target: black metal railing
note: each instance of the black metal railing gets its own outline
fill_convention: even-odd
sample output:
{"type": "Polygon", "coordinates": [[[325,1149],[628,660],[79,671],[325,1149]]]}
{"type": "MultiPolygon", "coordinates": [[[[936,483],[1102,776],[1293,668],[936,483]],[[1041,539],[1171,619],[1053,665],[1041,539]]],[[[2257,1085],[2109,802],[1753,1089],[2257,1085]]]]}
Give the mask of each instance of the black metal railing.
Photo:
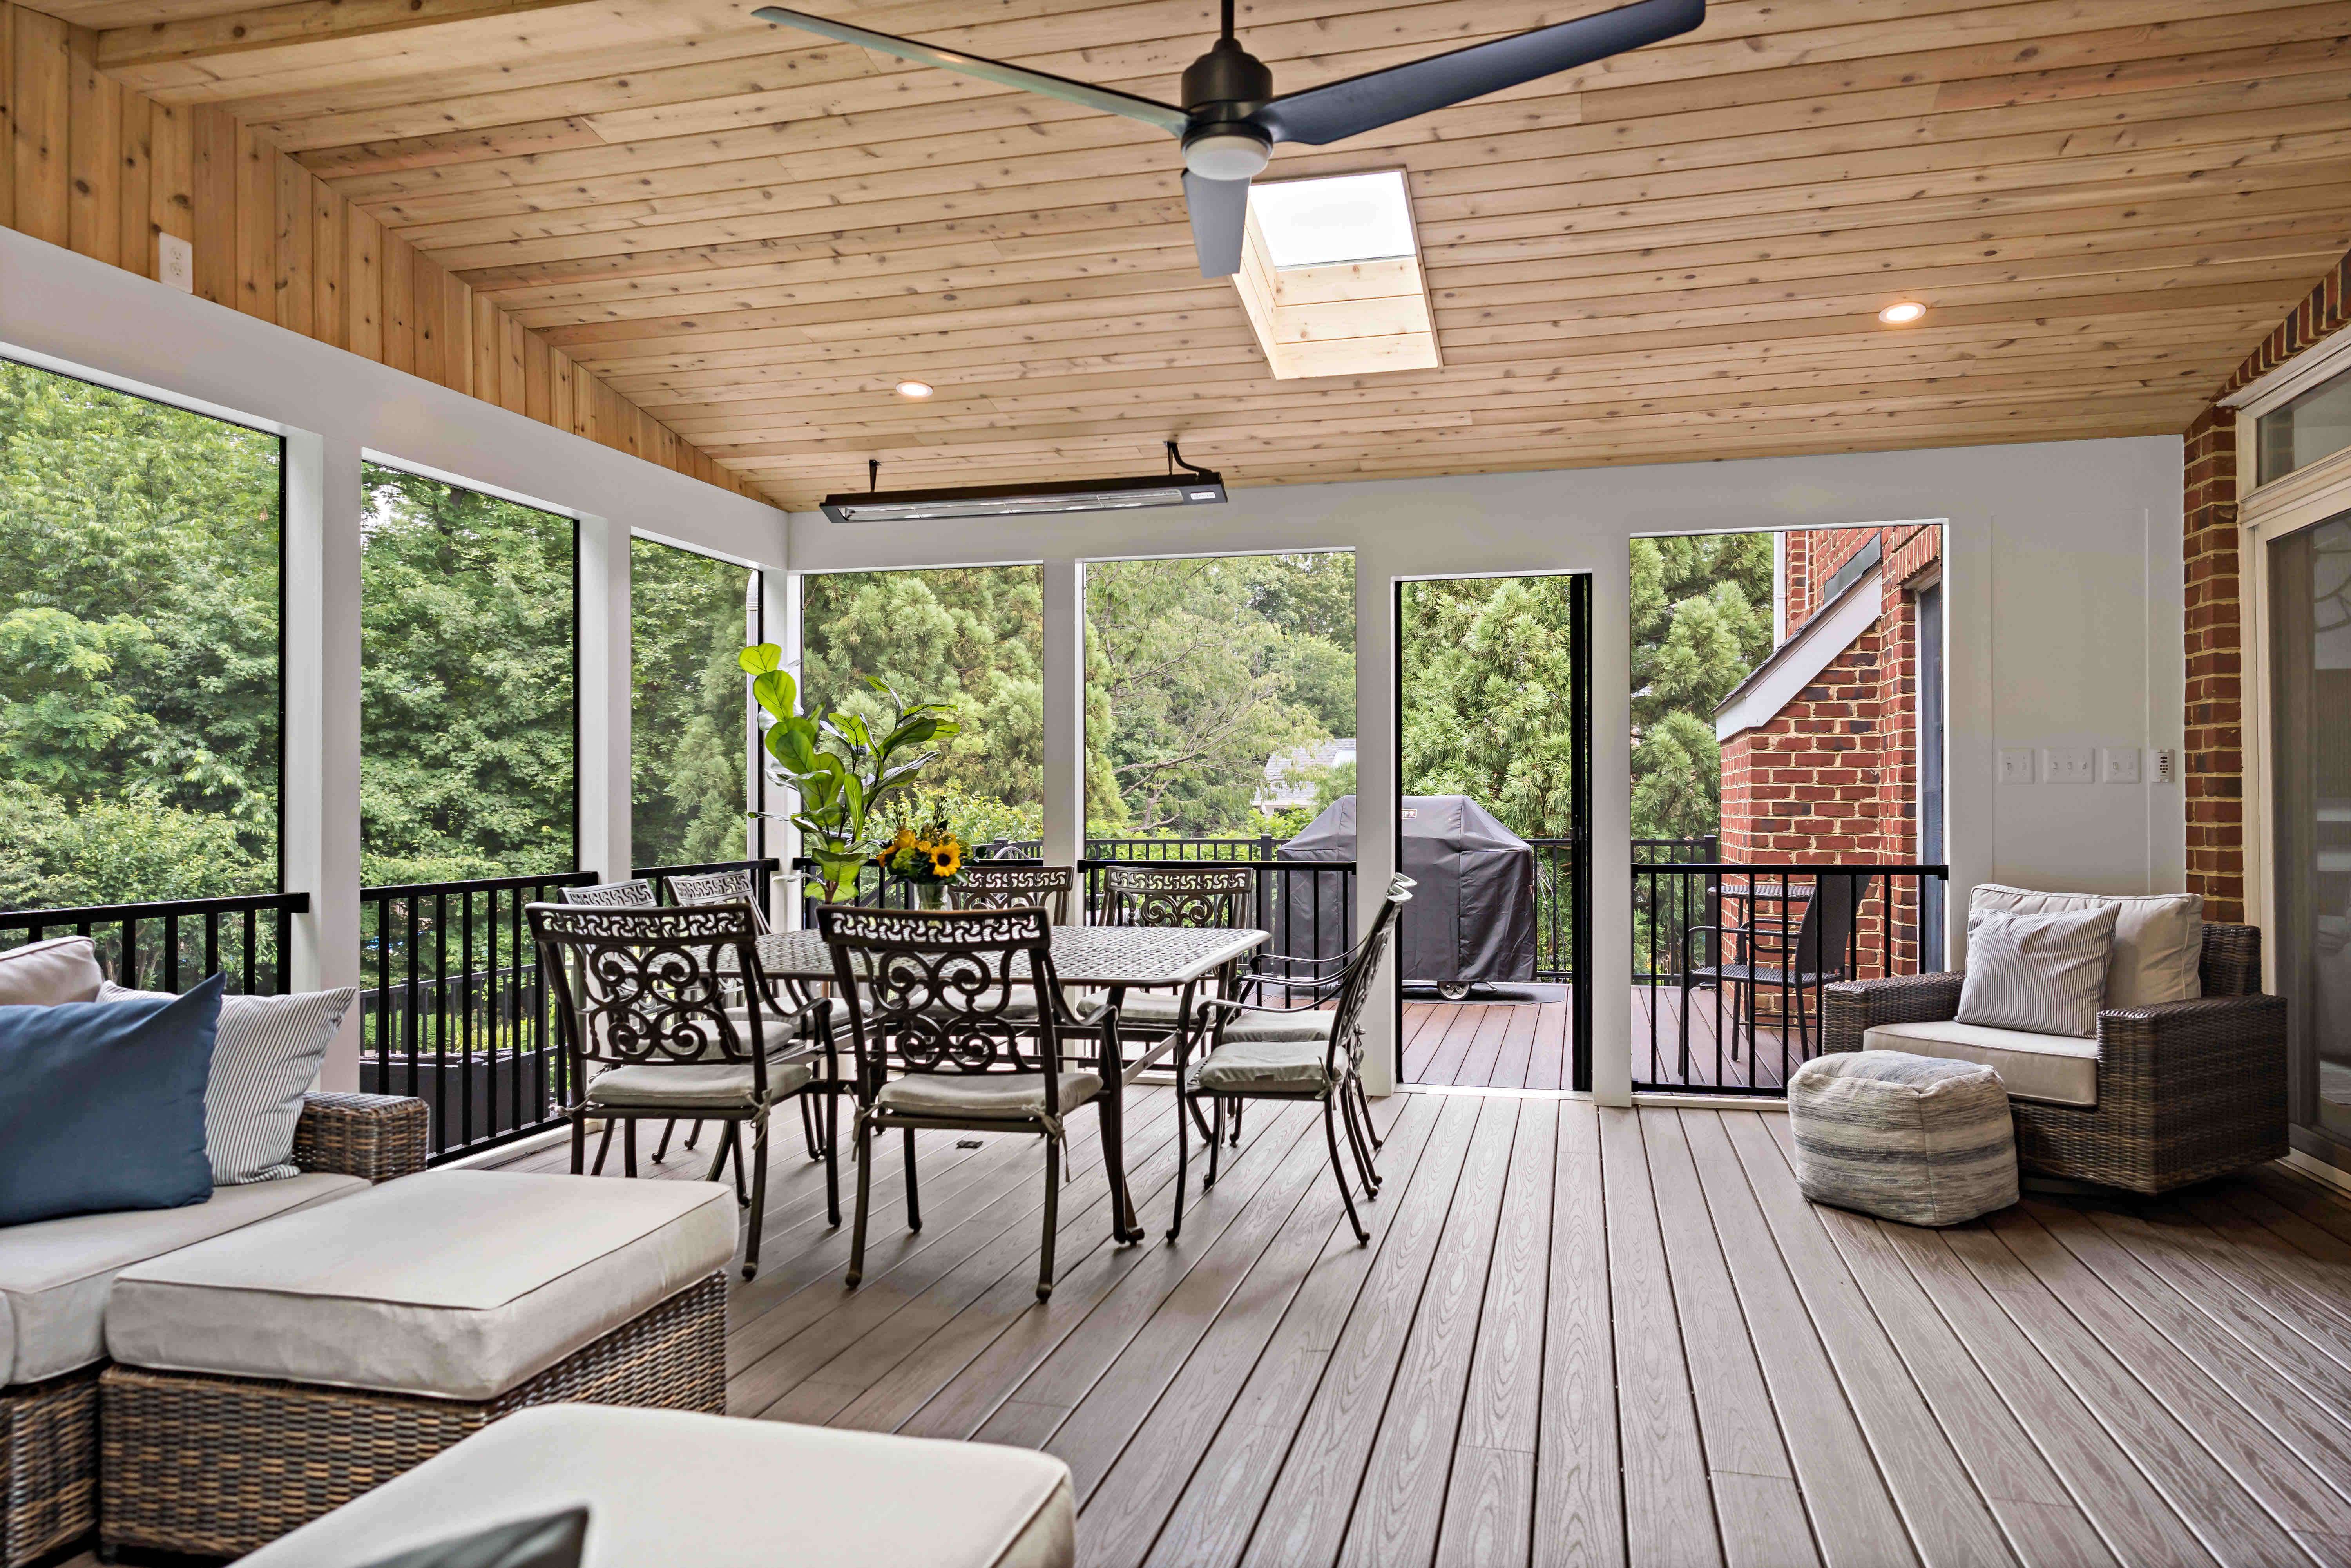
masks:
{"type": "Polygon", "coordinates": [[[544,981],[524,910],[528,904],[551,900],[559,889],[600,881],[594,873],[574,871],[361,889],[361,1092],[417,1096],[431,1107],[429,1159],[438,1163],[553,1126],[569,1090],[550,988],[544,981]]]}
{"type": "Polygon", "coordinates": [[[106,977],[128,988],[177,991],[216,972],[225,974],[229,990],[252,995],[279,994],[288,989],[292,918],[310,907],[308,893],[278,893],[199,899],[0,912],[0,949],[73,934],[91,937],[106,977]]]}
{"type": "Polygon", "coordinates": [[[1939,901],[1948,866],[1853,862],[1817,864],[1710,862],[1638,863],[1632,866],[1635,929],[1634,1088],[1778,1096],[1795,1068],[1819,1052],[1823,989],[1836,981],[1941,969],[1941,956],[1922,946],[1920,912],[1939,901]]]}

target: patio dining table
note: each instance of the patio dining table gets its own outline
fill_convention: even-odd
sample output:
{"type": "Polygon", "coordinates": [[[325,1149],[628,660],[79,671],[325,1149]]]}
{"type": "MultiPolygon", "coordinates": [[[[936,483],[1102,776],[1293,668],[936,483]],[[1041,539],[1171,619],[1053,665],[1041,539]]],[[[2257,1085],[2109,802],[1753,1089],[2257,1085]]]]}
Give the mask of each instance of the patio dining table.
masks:
{"type": "MultiPolygon", "coordinates": [[[[1195,1029],[1194,999],[1202,982],[1270,940],[1269,932],[1249,928],[1059,925],[1051,928],[1052,962],[1062,988],[1101,992],[1113,1009],[1113,1028],[1103,1035],[1100,1070],[1104,1082],[1105,1135],[1117,1181],[1120,1241],[1140,1240],[1144,1235],[1124,1177],[1123,1090],[1144,1071],[1176,1054],[1180,1071],[1195,1029]],[[1177,1028],[1129,1057],[1115,1024],[1128,990],[1175,989],[1181,991],[1177,1028]]],[[[769,933],[757,940],[757,957],[764,977],[799,989],[837,977],[831,952],[815,931],[803,929],[769,933]]],[[[1014,956],[1009,977],[1024,979],[1029,969],[1025,956],[1014,956]]]]}

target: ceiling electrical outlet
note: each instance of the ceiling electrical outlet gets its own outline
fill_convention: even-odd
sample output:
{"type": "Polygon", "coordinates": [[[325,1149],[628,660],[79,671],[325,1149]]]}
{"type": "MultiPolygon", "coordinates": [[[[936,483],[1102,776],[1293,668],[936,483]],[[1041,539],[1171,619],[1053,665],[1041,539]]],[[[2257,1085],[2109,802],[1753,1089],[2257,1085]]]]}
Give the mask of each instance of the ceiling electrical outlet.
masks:
{"type": "Polygon", "coordinates": [[[193,246],[189,240],[164,234],[159,235],[159,280],[183,292],[193,292],[193,246]]]}
{"type": "Polygon", "coordinates": [[[2103,750],[2101,759],[2101,779],[2108,783],[2137,784],[2141,779],[2140,751],[2136,747],[2107,747],[2103,750]]]}
{"type": "Polygon", "coordinates": [[[2031,784],[2036,780],[2035,758],[2032,748],[2011,747],[2001,749],[1999,777],[2001,784],[2031,784]]]}
{"type": "Polygon", "coordinates": [[[2094,779],[2094,752],[2090,747],[2044,747],[2043,758],[2043,779],[2052,783],[2089,782],[2094,779]]]}

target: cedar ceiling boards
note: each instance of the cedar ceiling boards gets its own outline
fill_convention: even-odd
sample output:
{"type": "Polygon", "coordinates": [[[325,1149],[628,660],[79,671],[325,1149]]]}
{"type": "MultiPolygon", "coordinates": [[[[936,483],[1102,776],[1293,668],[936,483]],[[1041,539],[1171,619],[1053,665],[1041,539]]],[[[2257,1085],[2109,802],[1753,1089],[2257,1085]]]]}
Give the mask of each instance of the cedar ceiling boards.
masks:
{"type": "MultiPolygon", "coordinates": [[[[1679,39],[1326,149],[1280,148],[1268,177],[1406,168],[1444,364],[1383,375],[1275,381],[1230,283],[1198,277],[1182,211],[1175,141],[1145,128],[750,21],[750,0],[318,0],[256,8],[205,0],[48,0],[49,10],[97,33],[99,66],[162,102],[221,106],[394,233],[756,487],[797,507],[862,480],[871,455],[894,487],[1152,468],[1167,437],[1239,484],[2178,432],[2257,338],[2351,243],[2351,0],[1717,0],[1704,26],[1679,39]],[[1904,297],[1932,307],[1918,327],[1881,328],[1876,309],[1904,297]],[[911,375],[938,389],[921,405],[891,395],[911,375]]],[[[1162,99],[1216,30],[1214,0],[806,0],[830,15],[1162,99]]],[[[1287,90],[1606,7],[1604,0],[1244,0],[1240,33],[1287,90]]]]}

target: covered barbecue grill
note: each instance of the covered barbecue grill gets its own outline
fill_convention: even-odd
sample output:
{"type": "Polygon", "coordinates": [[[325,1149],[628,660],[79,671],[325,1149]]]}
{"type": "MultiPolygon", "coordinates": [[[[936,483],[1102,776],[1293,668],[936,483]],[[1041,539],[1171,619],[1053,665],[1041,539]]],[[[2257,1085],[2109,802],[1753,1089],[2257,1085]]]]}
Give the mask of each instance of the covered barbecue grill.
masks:
{"type": "MultiPolygon", "coordinates": [[[[1417,883],[1402,914],[1398,940],[1405,983],[1437,986],[1453,996],[1477,982],[1524,982],[1535,979],[1537,921],[1533,850],[1491,814],[1465,796],[1406,797],[1400,802],[1401,872],[1417,883]]],[[[1302,871],[1284,873],[1283,905],[1277,925],[1278,952],[1328,958],[1344,951],[1352,933],[1332,928],[1327,917],[1313,930],[1306,921],[1323,874],[1302,871]]],[[[1353,861],[1356,855],[1355,796],[1342,797],[1276,852],[1281,862],[1353,861]]]]}

